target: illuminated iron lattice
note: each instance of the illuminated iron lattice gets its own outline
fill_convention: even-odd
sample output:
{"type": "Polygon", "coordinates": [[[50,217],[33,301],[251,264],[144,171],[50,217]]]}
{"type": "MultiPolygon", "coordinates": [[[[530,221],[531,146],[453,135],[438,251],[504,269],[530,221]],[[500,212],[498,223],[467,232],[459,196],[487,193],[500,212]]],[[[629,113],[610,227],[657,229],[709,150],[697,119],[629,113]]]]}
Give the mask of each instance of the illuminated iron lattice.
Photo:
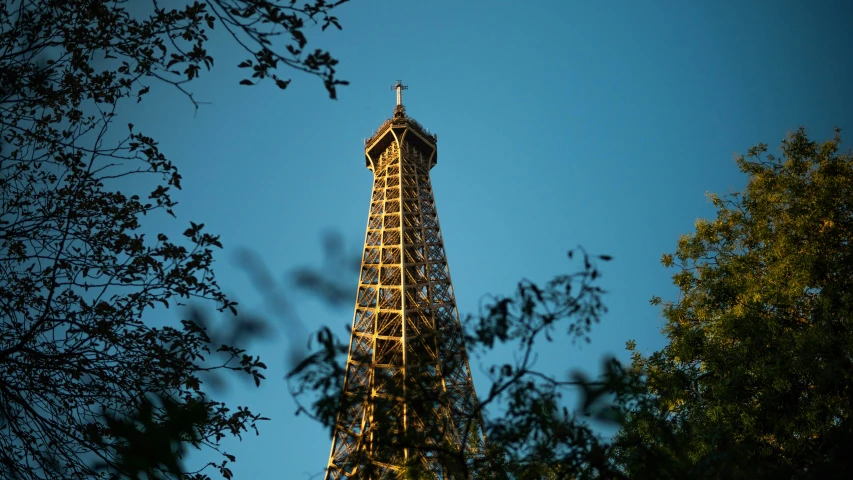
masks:
{"type": "Polygon", "coordinates": [[[365,143],[366,165],[375,174],[340,411],[334,431],[326,478],[398,479],[406,472],[437,479],[473,477],[474,460],[483,453],[484,439],[441,234],[429,174],[437,159],[436,138],[407,115],[401,101],[402,84],[397,83],[397,105],[394,115],[365,143]]]}

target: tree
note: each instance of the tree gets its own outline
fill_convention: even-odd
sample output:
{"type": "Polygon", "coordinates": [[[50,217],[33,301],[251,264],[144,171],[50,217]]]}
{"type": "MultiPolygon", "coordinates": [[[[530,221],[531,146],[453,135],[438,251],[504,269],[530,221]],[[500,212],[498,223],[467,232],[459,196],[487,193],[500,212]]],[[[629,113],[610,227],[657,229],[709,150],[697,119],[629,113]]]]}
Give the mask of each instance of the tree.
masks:
{"type": "Polygon", "coordinates": [[[823,143],[812,142],[801,127],[782,142],[780,157],[768,154],[763,143],[738,159],[739,169],[750,177],[744,192],[725,196],[709,195],[718,215],[713,221],[697,220],[695,233],[681,237],[674,255],[663,255],[662,264],[678,269],[672,280],[680,291],[678,301],[662,304],[668,346],[646,358],[633,349],[632,373],[647,386],[646,394],[638,397],[617,438],[619,462],[632,478],[837,478],[853,468],[849,455],[853,441],[853,264],[853,156],[839,153],[840,136],[823,143]]]}
{"type": "MultiPolygon", "coordinates": [[[[156,306],[169,307],[193,301],[213,302],[219,310],[236,313],[235,304],[220,291],[212,270],[214,249],[222,247],[217,237],[192,221],[180,240],[140,233],[145,217],[166,213],[174,217],[172,193],[182,185],[175,164],[159,150],[156,140],[135,129],[132,123],[116,131],[116,107],[125,100],[142,101],[152,82],[166,82],[183,92],[198,107],[187,84],[213,66],[213,56],[207,52],[208,31],[219,25],[249,56],[238,66],[253,71],[241,84],[253,85],[268,77],[281,89],[291,82],[276,72],[283,65],[320,77],[333,99],[342,81],[335,78],[336,60],[325,50],[306,51],[306,25],[340,26],[330,11],[342,2],[309,1],[303,5],[269,0],[219,0],[165,7],[156,0],[147,3],[106,0],[24,0],[0,4],[0,262],[0,477],[15,479],[75,479],[127,477],[172,478],[183,476],[182,443],[217,450],[224,436],[239,436],[264,418],[240,406],[236,411],[201,392],[202,375],[218,371],[239,370],[259,384],[265,365],[236,346],[222,344],[195,318],[186,318],[177,325],[153,328],[142,317],[156,306]]],[[[222,451],[222,461],[211,463],[226,478],[233,476],[227,465],[234,457],[222,451]]],[[[192,478],[208,478],[198,471],[192,478]]]]}

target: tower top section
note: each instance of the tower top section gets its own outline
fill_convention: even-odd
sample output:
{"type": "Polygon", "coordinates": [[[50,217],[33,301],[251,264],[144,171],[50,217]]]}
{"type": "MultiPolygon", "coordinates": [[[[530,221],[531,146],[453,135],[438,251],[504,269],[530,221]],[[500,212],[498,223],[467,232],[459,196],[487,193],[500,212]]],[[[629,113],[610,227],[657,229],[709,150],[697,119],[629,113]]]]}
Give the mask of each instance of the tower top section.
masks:
{"type": "Polygon", "coordinates": [[[392,87],[396,92],[396,104],[392,118],[388,119],[376,130],[372,136],[364,141],[367,168],[371,168],[371,157],[376,157],[382,153],[391,142],[395,142],[402,148],[402,143],[407,143],[421,150],[427,158],[431,158],[432,165],[436,162],[436,152],[437,136],[424,127],[412,118],[408,116],[402,101],[402,92],[409,88],[398,79],[392,87]]]}

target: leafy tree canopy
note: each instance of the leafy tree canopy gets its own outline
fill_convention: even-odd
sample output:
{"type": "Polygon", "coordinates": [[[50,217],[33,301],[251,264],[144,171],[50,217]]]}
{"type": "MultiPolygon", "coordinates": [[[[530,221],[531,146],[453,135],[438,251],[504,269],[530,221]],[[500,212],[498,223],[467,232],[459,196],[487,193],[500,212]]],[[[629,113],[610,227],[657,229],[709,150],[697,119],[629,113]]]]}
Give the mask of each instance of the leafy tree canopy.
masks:
{"type": "MultiPolygon", "coordinates": [[[[104,0],[25,0],[0,2],[0,380],[0,477],[9,479],[172,478],[207,478],[206,473],[186,474],[180,456],[185,444],[217,450],[223,438],[252,430],[262,417],[240,406],[236,410],[202,393],[202,376],[219,370],[237,370],[260,383],[264,364],[233,345],[224,345],[194,317],[159,329],[143,322],[143,315],[156,306],[169,308],[193,300],[214,302],[221,311],[236,312],[235,305],[220,290],[212,271],[214,249],[221,248],[218,237],[205,231],[202,223],[191,223],[180,239],[140,233],[145,219],[162,211],[174,216],[172,193],[182,185],[179,171],[154,140],[125,120],[116,130],[116,108],[122,101],[141,102],[154,82],[166,82],[193,99],[189,83],[214,66],[213,53],[206,50],[210,31],[217,27],[245,50],[246,58],[239,66],[249,72],[242,84],[253,85],[269,77],[281,89],[291,82],[278,72],[282,66],[319,76],[333,99],[341,82],[335,76],[336,60],[325,50],[309,50],[305,30],[311,25],[341,27],[331,12],[341,1],[214,0],[204,3],[104,0]]],[[[222,450],[220,461],[211,463],[225,479],[233,476],[227,464],[235,458],[222,450]]]]}
{"type": "Polygon", "coordinates": [[[718,212],[715,220],[697,220],[695,233],[681,237],[674,254],[663,255],[662,264],[677,270],[672,279],[681,292],[676,302],[664,303],[657,297],[652,303],[662,304],[668,346],[646,358],[633,349],[633,373],[647,385],[647,392],[634,407],[617,438],[619,460],[632,478],[834,478],[853,467],[849,455],[853,441],[853,355],[853,209],[853,156],[839,152],[840,136],[822,143],[810,140],[802,128],[785,138],[779,156],[769,154],[762,143],[737,160],[741,171],[750,177],[744,192],[725,196],[709,195],[718,212]]]}

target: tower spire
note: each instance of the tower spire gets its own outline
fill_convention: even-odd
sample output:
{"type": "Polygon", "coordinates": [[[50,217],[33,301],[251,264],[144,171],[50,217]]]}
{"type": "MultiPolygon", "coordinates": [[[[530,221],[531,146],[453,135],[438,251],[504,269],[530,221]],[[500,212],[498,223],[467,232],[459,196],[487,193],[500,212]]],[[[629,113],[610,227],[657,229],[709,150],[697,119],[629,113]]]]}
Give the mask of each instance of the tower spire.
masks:
{"type": "Polygon", "coordinates": [[[408,86],[403,85],[401,80],[397,80],[397,83],[392,88],[396,90],[396,103],[397,107],[403,107],[402,100],[402,91],[408,89],[408,86]]]}

